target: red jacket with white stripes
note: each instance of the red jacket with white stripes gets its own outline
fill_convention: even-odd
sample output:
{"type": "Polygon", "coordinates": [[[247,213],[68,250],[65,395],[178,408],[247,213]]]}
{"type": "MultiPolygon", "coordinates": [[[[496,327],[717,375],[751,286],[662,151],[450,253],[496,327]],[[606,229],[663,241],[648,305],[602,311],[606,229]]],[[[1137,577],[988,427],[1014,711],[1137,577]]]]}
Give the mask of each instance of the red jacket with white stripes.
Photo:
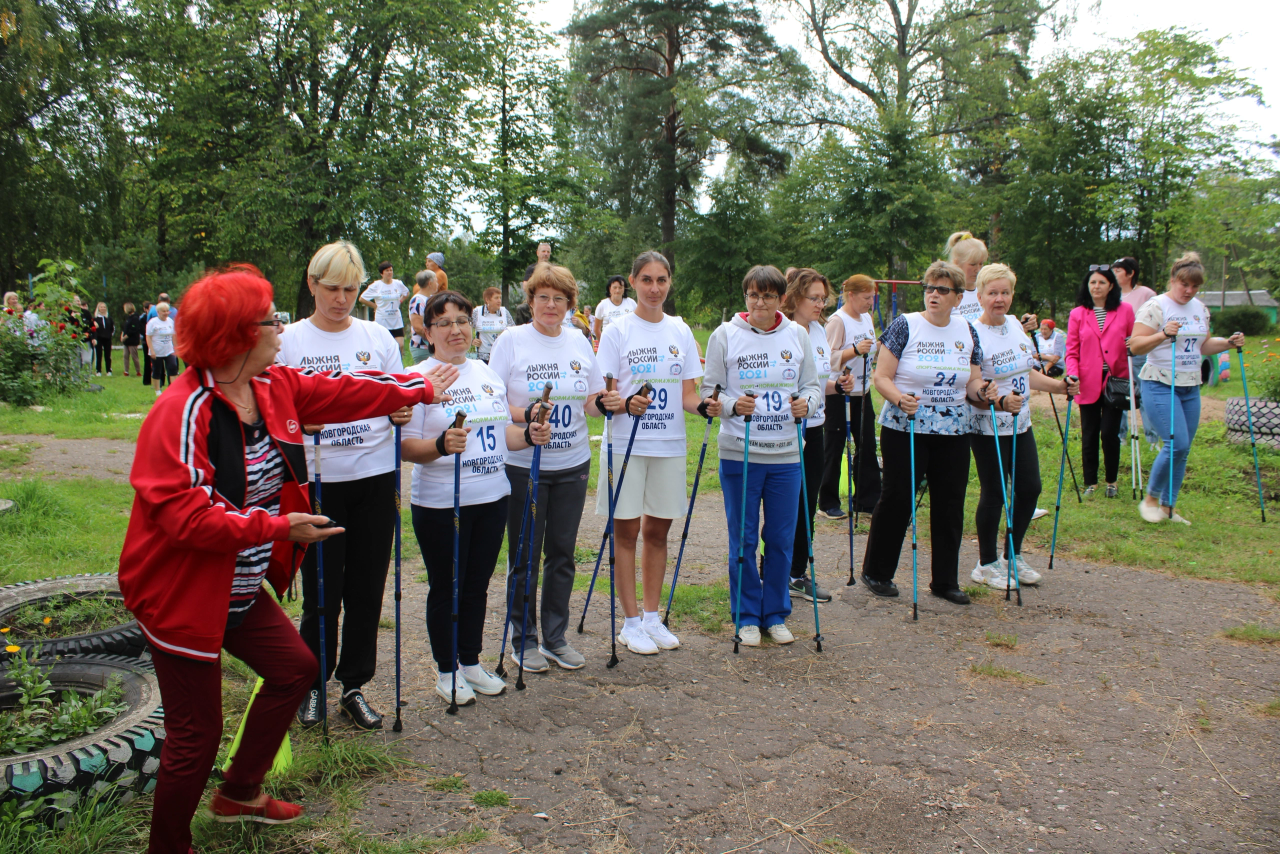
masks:
{"type": "Polygon", "coordinates": [[[392,375],[379,372],[313,372],[273,364],[251,383],[266,429],[286,462],[279,516],[258,508],[243,509],[246,486],[243,428],[234,404],[223,395],[209,372],[189,367],[155,403],[141,428],[130,480],[136,492],[120,561],[119,582],[126,603],[151,643],[165,652],[205,661],[217,661],[223,641],[237,553],[248,547],[274,541],[267,579],[279,597],[285,594],[306,547],[289,541],[288,512],[309,512],[310,506],[301,424],[343,422],[386,415],[402,407],[433,402],[434,388],[420,374],[392,375]]]}

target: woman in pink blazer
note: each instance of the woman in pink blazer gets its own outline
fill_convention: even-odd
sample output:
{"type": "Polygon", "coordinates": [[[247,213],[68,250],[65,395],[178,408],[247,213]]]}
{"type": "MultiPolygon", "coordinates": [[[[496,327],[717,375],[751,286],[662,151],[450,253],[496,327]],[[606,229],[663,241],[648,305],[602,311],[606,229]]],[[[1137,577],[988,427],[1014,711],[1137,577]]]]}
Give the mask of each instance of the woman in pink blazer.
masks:
{"type": "Polygon", "coordinates": [[[1106,496],[1116,498],[1120,451],[1119,424],[1124,410],[1108,406],[1102,396],[1107,376],[1128,378],[1126,340],[1132,333],[1135,317],[1132,307],[1122,302],[1121,289],[1109,265],[1091,265],[1078,294],[1078,305],[1069,315],[1066,360],[1067,374],[1079,377],[1080,393],[1076,399],[1080,412],[1085,495],[1093,495],[1098,482],[1098,446],[1100,440],[1105,463],[1106,496]]]}

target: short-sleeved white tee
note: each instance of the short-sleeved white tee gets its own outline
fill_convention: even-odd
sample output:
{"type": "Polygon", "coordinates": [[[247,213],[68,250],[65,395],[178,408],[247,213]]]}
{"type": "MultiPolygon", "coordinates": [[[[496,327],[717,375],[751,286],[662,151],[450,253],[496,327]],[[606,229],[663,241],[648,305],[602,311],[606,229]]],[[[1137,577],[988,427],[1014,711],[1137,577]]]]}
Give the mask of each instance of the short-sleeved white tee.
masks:
{"type": "Polygon", "coordinates": [[[166,357],[174,354],[174,319],[171,314],[168,319],[162,321],[158,316],[149,320],[146,327],[146,335],[151,338],[150,356],[166,357]]]}
{"type": "MultiPolygon", "coordinates": [[[[452,401],[442,404],[419,404],[414,407],[412,420],[402,430],[402,438],[435,440],[452,425],[457,411],[465,411],[468,416],[464,426],[471,428],[461,460],[460,481],[460,504],[468,506],[490,503],[510,494],[510,485],[505,472],[505,463],[507,454],[506,427],[510,422],[505,386],[489,366],[478,360],[468,359],[458,367],[458,377],[448,390],[452,401]]],[[[421,507],[448,508],[453,506],[455,455],[448,455],[428,463],[414,465],[410,503],[421,507]]],[[[424,374],[446,363],[432,357],[412,368],[412,372],[424,374]]]]}
{"type": "MultiPolygon", "coordinates": [[[[285,327],[281,334],[281,349],[277,357],[277,363],[317,372],[374,370],[392,373],[404,372],[400,348],[385,327],[352,317],[351,324],[345,331],[333,333],[320,330],[309,319],[298,321],[285,327]]],[[[393,426],[388,418],[384,416],[352,422],[326,424],[321,434],[322,478],[328,482],[353,481],[392,471],[395,467],[393,426]]],[[[308,477],[315,480],[315,445],[309,436],[305,446],[308,457],[308,477]]]]}
{"type": "MultiPolygon", "coordinates": [[[[547,422],[552,428],[551,439],[541,452],[540,469],[550,471],[565,470],[589,461],[591,452],[587,422],[583,408],[588,397],[603,391],[604,381],[591,345],[577,330],[561,329],[559,335],[552,337],[544,336],[532,323],[510,328],[495,341],[488,363],[507,388],[509,402],[513,407],[526,408],[533,400],[541,398],[544,387],[549,381],[553,386],[550,402],[552,409],[547,422]]],[[[532,466],[532,448],[508,453],[508,463],[525,468],[532,466]]]]}
{"type": "MultiPolygon", "coordinates": [[[[634,455],[659,457],[685,456],[686,438],[683,404],[683,381],[700,379],[704,372],[692,332],[681,318],[666,315],[656,323],[645,320],[634,312],[615,321],[601,336],[597,357],[601,373],[612,373],[618,380],[618,392],[625,400],[647,381],[656,387],[653,402],[641,419],[633,449],[634,455]]],[[[628,413],[613,416],[614,437],[629,437],[633,420],[628,413]]]]}
{"type": "Polygon", "coordinates": [[[402,299],[410,293],[401,280],[394,279],[389,284],[377,279],[368,285],[363,293],[361,298],[376,303],[375,322],[387,329],[402,330],[404,323],[399,307],[402,299]]]}
{"type": "Polygon", "coordinates": [[[624,316],[634,312],[637,306],[635,300],[629,297],[624,297],[620,304],[614,305],[610,299],[603,300],[597,305],[594,313],[601,321],[601,334],[614,322],[624,316]]]}

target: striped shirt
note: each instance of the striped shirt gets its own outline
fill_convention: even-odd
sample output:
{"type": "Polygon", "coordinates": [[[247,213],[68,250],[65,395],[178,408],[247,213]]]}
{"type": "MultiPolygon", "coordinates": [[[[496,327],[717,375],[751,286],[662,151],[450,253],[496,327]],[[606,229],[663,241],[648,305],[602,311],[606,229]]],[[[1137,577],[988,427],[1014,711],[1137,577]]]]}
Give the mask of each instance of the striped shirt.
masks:
{"type": "Polygon", "coordinates": [[[1106,318],[1106,309],[1097,307],[1095,306],[1093,309],[1100,332],[1104,329],[1106,318]]]}
{"type": "MultiPolygon", "coordinates": [[[[279,514],[284,470],[283,458],[267,431],[262,420],[250,425],[243,425],[245,442],[246,486],[245,509],[258,506],[273,515],[279,514]]],[[[269,541],[243,550],[237,554],[227,624],[228,629],[238,626],[254,602],[266,574],[274,543],[269,541]]]]}

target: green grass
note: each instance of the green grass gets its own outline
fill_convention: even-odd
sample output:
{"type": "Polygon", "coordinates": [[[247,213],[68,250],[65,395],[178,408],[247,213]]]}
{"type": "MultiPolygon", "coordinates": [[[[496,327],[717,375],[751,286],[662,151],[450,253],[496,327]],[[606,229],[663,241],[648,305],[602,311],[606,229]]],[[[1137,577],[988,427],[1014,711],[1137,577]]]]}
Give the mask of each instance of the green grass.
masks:
{"type": "Polygon", "coordinates": [[[970,665],[969,671],[977,676],[1010,681],[1026,684],[1042,685],[1047,683],[1039,678],[1011,669],[988,662],[970,665]]]}
{"type": "Polygon", "coordinates": [[[92,381],[104,386],[104,391],[95,393],[83,392],[53,399],[43,405],[43,411],[0,404],[0,434],[20,435],[24,434],[47,435],[68,439],[105,438],[135,441],[143,419],[119,417],[123,415],[138,415],[147,413],[155,399],[154,389],[142,385],[139,377],[96,377],[92,381]]]}
{"type": "Polygon", "coordinates": [[[1265,704],[1259,705],[1258,709],[1260,713],[1266,716],[1280,718],[1280,698],[1276,698],[1265,704]]]}
{"type": "MultiPolygon", "coordinates": [[[[709,585],[678,584],[671,609],[671,620],[673,625],[686,624],[696,626],[699,630],[709,633],[719,633],[726,624],[732,625],[729,597],[728,576],[709,585]]],[[[607,571],[603,568],[596,582],[595,596],[605,597],[600,601],[607,610],[608,582],[607,571]]],[[[591,573],[581,572],[575,575],[573,590],[584,594],[590,585],[591,573]]],[[[659,612],[665,613],[670,589],[669,584],[664,584],[660,596],[659,612]]],[[[641,587],[637,581],[637,597],[641,595],[641,587]]]]}
{"type": "Polygon", "coordinates": [[[0,562],[0,584],[77,573],[115,572],[117,567],[133,496],[133,489],[126,484],[88,478],[73,480],[50,480],[30,479],[0,482],[0,497],[15,500],[17,511],[0,515],[0,542],[4,542],[4,560],[0,562]]]}
{"type": "Polygon", "coordinates": [[[973,585],[962,588],[972,601],[977,601],[989,598],[992,593],[992,589],[984,585],[973,585]]]}
{"type": "Polygon", "coordinates": [[[11,445],[0,445],[0,471],[10,471],[25,465],[28,461],[32,451],[37,445],[30,443],[15,443],[11,445]]]}
{"type": "Polygon", "coordinates": [[[434,791],[441,792],[455,793],[464,791],[469,788],[469,785],[463,776],[456,774],[451,776],[443,777],[436,779],[429,783],[429,787],[434,791]]]}
{"type": "Polygon", "coordinates": [[[479,791],[472,796],[472,801],[477,805],[483,807],[505,807],[510,805],[510,797],[506,792],[499,790],[494,789],[479,791]]]}
{"type": "Polygon", "coordinates": [[[1223,631],[1224,636],[1236,640],[1259,644],[1271,644],[1280,643],[1280,629],[1266,628],[1259,623],[1247,623],[1223,631]]]}
{"type": "Polygon", "coordinates": [[[990,631],[986,631],[985,635],[987,644],[993,647],[1008,649],[1016,648],[1018,644],[1018,639],[1017,635],[1009,635],[1001,634],[990,631]]]}

